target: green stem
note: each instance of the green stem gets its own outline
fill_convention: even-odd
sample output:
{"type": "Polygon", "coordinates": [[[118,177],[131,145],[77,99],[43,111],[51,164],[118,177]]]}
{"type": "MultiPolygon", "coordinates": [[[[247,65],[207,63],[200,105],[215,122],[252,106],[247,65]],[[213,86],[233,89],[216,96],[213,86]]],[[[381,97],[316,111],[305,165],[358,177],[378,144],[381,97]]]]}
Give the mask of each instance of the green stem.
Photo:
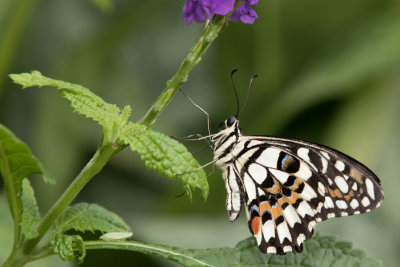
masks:
{"type": "Polygon", "coordinates": [[[13,249],[13,250],[9,256],[3,264],[2,267],[17,267],[22,266],[28,262],[28,258],[23,254],[21,250],[17,249],[13,249]]]}
{"type": "Polygon", "coordinates": [[[34,250],[30,258],[29,259],[30,262],[33,261],[50,256],[55,254],[50,244],[50,243],[47,244],[39,248],[34,250]]]}
{"type": "Polygon", "coordinates": [[[187,81],[189,74],[197,64],[201,61],[202,57],[212,43],[226,26],[228,22],[228,16],[215,16],[214,19],[206,23],[204,30],[186,57],[181,64],[177,72],[171,79],[167,81],[165,88],[161,94],[151,107],[143,118],[139,122],[145,125],[150,126],[154,124],[158,117],[168,104],[181,86],[187,81]]]}
{"type": "Polygon", "coordinates": [[[73,200],[82,189],[105,165],[114,155],[121,151],[121,148],[114,150],[112,144],[104,143],[104,137],[101,143],[95,154],[75,179],[66,190],[59,198],[46,214],[41,221],[37,229],[39,234],[36,238],[31,240],[27,241],[24,247],[24,254],[30,254],[35,247],[55,221],[55,220],[62,212],[73,200]]]}

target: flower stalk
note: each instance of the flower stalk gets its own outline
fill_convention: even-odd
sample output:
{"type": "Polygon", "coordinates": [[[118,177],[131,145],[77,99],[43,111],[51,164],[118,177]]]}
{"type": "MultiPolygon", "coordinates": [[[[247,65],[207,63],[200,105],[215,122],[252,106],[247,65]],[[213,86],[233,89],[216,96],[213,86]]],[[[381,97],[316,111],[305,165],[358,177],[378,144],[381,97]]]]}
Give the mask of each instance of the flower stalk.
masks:
{"type": "Polygon", "coordinates": [[[181,64],[177,72],[171,79],[167,81],[166,85],[162,93],[150,108],[144,117],[139,122],[145,125],[150,126],[154,124],[161,113],[166,107],[181,86],[187,81],[189,74],[200,61],[207,50],[212,43],[225,28],[228,22],[228,16],[214,16],[214,18],[206,23],[202,33],[181,64]]]}

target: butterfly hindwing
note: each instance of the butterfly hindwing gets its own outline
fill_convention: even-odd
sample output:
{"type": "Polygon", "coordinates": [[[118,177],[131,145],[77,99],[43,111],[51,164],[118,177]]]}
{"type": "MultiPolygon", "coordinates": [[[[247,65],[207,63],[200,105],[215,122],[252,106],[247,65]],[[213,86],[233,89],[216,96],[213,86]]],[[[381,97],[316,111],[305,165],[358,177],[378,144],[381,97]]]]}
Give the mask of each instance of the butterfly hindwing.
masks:
{"type": "Polygon", "coordinates": [[[323,197],[317,195],[312,187],[306,180],[310,178],[312,174],[305,163],[295,157],[291,156],[280,149],[276,147],[269,146],[264,143],[250,140],[247,146],[252,145],[252,155],[244,155],[248,161],[240,157],[236,158],[237,162],[246,162],[241,167],[241,176],[244,180],[244,184],[250,231],[255,235],[260,248],[263,252],[283,254],[289,251],[302,252],[302,244],[305,239],[311,237],[315,223],[316,209],[319,203],[323,204],[323,197]],[[282,161],[286,161],[286,166],[281,166],[282,161]]]}
{"type": "Polygon", "coordinates": [[[243,197],[242,188],[243,188],[236,170],[231,166],[227,166],[227,167],[224,174],[225,178],[225,186],[227,191],[226,208],[227,209],[230,220],[233,221],[238,217],[241,209],[242,202],[242,195],[243,197]]]}

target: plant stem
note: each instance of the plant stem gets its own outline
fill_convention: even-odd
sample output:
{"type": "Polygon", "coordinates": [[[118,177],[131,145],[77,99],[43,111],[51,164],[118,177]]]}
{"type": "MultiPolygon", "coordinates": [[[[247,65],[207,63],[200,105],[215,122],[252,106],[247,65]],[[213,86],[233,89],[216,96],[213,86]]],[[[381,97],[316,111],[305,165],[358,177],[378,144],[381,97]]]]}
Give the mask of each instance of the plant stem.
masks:
{"type": "Polygon", "coordinates": [[[204,30],[186,57],[181,64],[177,72],[171,79],[167,81],[165,88],[161,94],[151,107],[143,118],[139,122],[145,125],[150,126],[154,124],[158,117],[168,104],[181,86],[187,81],[189,74],[193,69],[201,60],[207,49],[225,27],[227,25],[229,16],[215,16],[212,20],[206,23],[204,30]]]}
{"type": "Polygon", "coordinates": [[[50,244],[50,243],[47,244],[39,248],[34,250],[29,260],[30,262],[33,261],[43,258],[47,257],[48,256],[54,255],[55,253],[52,248],[50,244]]]}
{"type": "Polygon", "coordinates": [[[120,152],[121,148],[116,149],[116,150],[112,148],[112,144],[104,142],[104,137],[95,154],[92,158],[88,163],[66,190],[59,198],[46,214],[41,221],[37,229],[39,234],[36,238],[31,240],[27,241],[24,247],[24,254],[30,254],[35,247],[54,222],[55,220],[62,212],[73,200],[86,184],[90,181],[92,177],[96,175],[114,155],[120,152]]]}

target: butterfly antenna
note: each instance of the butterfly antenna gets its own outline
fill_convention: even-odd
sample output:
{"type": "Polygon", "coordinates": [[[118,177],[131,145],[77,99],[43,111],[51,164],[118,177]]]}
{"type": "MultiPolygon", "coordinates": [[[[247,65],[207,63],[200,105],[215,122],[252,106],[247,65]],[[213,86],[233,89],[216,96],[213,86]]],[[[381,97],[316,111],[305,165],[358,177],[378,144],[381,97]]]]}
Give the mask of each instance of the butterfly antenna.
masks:
{"type": "Polygon", "coordinates": [[[211,126],[209,113],[207,112],[197,104],[188,96],[187,96],[181,88],[179,88],[180,92],[196,107],[201,111],[207,116],[207,120],[208,132],[210,136],[212,135],[211,130],[211,126]]]}
{"type": "Polygon", "coordinates": [[[237,69],[233,69],[235,70],[232,70],[231,74],[231,78],[232,84],[234,91],[236,99],[237,105],[237,112],[235,116],[236,118],[239,114],[239,108],[240,110],[239,100],[235,84],[234,77],[235,72],[237,72],[237,69]]]}
{"type": "Polygon", "coordinates": [[[243,105],[241,110],[240,111],[237,116],[243,111],[248,101],[250,89],[252,84],[253,80],[258,77],[258,74],[254,74],[256,75],[253,75],[250,79],[247,91],[246,99],[245,100],[244,105],[243,105]]]}

